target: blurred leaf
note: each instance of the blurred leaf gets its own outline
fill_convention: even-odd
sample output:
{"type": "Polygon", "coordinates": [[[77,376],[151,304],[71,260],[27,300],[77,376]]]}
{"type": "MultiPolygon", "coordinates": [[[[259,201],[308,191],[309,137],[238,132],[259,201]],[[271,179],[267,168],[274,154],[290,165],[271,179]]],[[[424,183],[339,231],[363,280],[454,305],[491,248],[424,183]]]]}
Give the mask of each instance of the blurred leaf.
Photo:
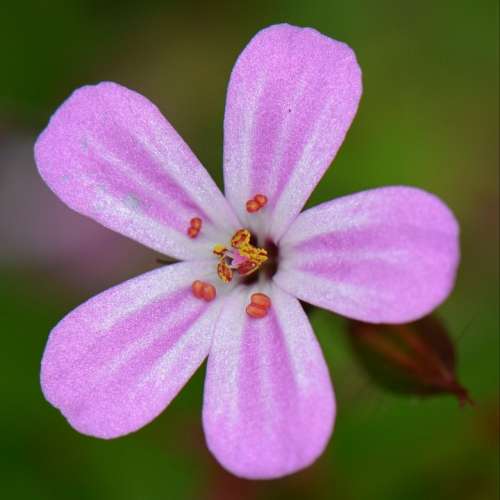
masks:
{"type": "Polygon", "coordinates": [[[357,321],[349,321],[349,335],[353,349],[365,369],[374,381],[384,388],[394,392],[406,394],[415,394],[423,396],[446,393],[455,395],[461,404],[472,403],[465,388],[457,381],[456,370],[456,356],[454,344],[443,323],[434,316],[428,316],[418,321],[402,325],[370,324],[357,321]]]}

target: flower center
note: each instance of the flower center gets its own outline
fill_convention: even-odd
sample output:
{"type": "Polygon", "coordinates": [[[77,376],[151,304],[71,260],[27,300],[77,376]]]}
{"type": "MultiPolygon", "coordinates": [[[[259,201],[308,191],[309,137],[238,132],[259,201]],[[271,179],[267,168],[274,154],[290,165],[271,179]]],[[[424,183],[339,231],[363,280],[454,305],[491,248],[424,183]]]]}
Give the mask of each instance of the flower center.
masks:
{"type": "MultiPolygon", "coordinates": [[[[249,285],[259,280],[256,272],[265,265],[264,273],[269,279],[276,273],[278,262],[278,247],[274,242],[267,240],[264,248],[256,246],[256,242],[249,230],[243,228],[236,231],[232,237],[229,245],[218,244],[214,246],[213,253],[218,257],[217,274],[220,280],[226,284],[232,281],[235,272],[242,278],[240,284],[249,285]]],[[[245,308],[246,313],[250,318],[259,319],[266,317],[272,305],[270,296],[258,291],[249,297],[250,301],[245,308]]],[[[214,284],[199,280],[195,280],[192,284],[192,293],[198,299],[210,302],[217,297],[217,289],[214,284]]],[[[246,201],[246,211],[251,214],[263,210],[267,204],[268,200],[264,194],[257,194],[251,200],[246,201]]],[[[190,220],[190,224],[186,232],[190,238],[196,238],[202,229],[203,222],[200,217],[195,217],[190,220]]]]}
{"type": "Polygon", "coordinates": [[[254,246],[251,242],[251,233],[246,229],[240,229],[231,237],[231,249],[219,244],[215,245],[212,252],[219,257],[219,261],[217,265],[217,273],[219,277],[224,283],[228,283],[232,280],[234,272],[238,272],[239,276],[249,276],[259,269],[268,259],[268,253],[265,249],[254,246]]]}

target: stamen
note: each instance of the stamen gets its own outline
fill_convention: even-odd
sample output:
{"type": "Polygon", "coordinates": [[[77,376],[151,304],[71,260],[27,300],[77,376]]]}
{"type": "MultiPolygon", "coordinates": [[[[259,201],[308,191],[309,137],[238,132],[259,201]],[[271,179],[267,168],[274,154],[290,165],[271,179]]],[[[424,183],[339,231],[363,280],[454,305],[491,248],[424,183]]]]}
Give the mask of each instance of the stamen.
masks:
{"type": "Polygon", "coordinates": [[[255,293],[251,295],[251,303],[263,307],[267,308],[271,307],[271,302],[270,298],[266,295],[262,293],[255,293]]]}
{"type": "Polygon", "coordinates": [[[233,272],[231,268],[229,266],[224,260],[225,259],[221,259],[217,266],[217,272],[219,277],[224,283],[228,283],[232,280],[233,272]]]}
{"type": "Polygon", "coordinates": [[[266,317],[268,310],[271,306],[271,302],[270,298],[266,295],[262,293],[253,293],[250,298],[250,304],[246,308],[246,313],[251,317],[256,319],[266,317]]]}
{"type": "Polygon", "coordinates": [[[216,244],[213,249],[213,253],[218,256],[222,256],[227,252],[227,248],[220,244],[216,244]]]}
{"type": "Polygon", "coordinates": [[[249,231],[245,229],[239,229],[233,236],[231,240],[231,243],[232,247],[239,249],[249,244],[250,243],[251,235],[249,231]]]}
{"type": "Polygon", "coordinates": [[[192,227],[199,230],[202,226],[202,222],[201,218],[197,217],[193,218],[192,218],[190,222],[191,227],[192,227]]]}
{"type": "Polygon", "coordinates": [[[197,280],[193,282],[192,286],[192,290],[193,294],[195,297],[200,299],[203,298],[202,292],[204,284],[202,281],[198,280],[197,280]]]}
{"type": "Polygon", "coordinates": [[[190,226],[187,231],[188,236],[191,238],[196,238],[201,229],[202,225],[202,219],[198,217],[195,217],[190,220],[190,226]]]}
{"type": "Polygon", "coordinates": [[[265,249],[256,247],[251,244],[251,233],[246,229],[240,229],[235,233],[231,239],[231,244],[232,248],[228,249],[220,244],[215,245],[212,252],[219,257],[219,262],[217,266],[217,272],[219,277],[223,282],[228,283],[233,279],[233,271],[237,270],[240,275],[246,276],[259,269],[262,264],[268,260],[267,252],[265,249]]]}
{"type": "Polygon", "coordinates": [[[215,299],[216,295],[216,289],[212,284],[200,281],[201,280],[195,280],[192,285],[192,290],[193,294],[196,298],[205,300],[205,301],[209,302],[215,299]]]}
{"type": "Polygon", "coordinates": [[[251,304],[246,307],[246,312],[249,316],[253,318],[258,319],[265,317],[267,314],[267,309],[254,304],[251,304]]]}
{"type": "Polygon", "coordinates": [[[216,295],[216,290],[214,286],[208,283],[205,283],[202,290],[202,295],[204,300],[208,302],[209,302],[215,299],[216,295]]]}
{"type": "Polygon", "coordinates": [[[260,206],[260,208],[262,208],[267,204],[268,200],[268,199],[265,195],[261,194],[256,194],[258,195],[255,195],[254,199],[260,206]]]}
{"type": "Polygon", "coordinates": [[[246,202],[246,208],[247,212],[252,213],[257,212],[261,207],[259,203],[255,200],[253,199],[246,202]]]}
{"type": "Polygon", "coordinates": [[[256,194],[253,199],[247,201],[246,204],[246,210],[250,213],[254,213],[258,211],[262,208],[267,204],[268,199],[265,195],[261,194],[256,194]]]}

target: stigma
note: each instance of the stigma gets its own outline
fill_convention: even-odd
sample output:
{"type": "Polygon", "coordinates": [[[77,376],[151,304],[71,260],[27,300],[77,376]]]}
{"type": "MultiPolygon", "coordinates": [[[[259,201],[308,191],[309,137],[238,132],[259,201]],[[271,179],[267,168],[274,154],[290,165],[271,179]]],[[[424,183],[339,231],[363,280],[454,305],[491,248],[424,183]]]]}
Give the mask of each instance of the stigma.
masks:
{"type": "Polygon", "coordinates": [[[219,257],[219,261],[217,265],[217,273],[219,278],[225,283],[229,283],[233,278],[234,271],[243,276],[247,276],[258,270],[268,259],[267,250],[257,247],[251,244],[251,233],[246,229],[240,229],[234,233],[231,239],[231,249],[219,244],[213,248],[213,253],[219,257]]]}

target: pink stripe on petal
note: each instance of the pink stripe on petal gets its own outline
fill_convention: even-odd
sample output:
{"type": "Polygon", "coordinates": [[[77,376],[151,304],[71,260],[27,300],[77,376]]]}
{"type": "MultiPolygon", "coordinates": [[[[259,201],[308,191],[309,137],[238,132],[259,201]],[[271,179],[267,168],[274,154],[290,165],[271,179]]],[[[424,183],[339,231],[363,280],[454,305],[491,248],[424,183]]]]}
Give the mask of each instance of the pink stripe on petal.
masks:
{"type": "Polygon", "coordinates": [[[215,241],[225,241],[239,225],[231,209],[212,179],[177,133],[152,103],[137,93],[113,83],[106,82],[95,86],[82,87],[73,93],[54,114],[35,146],[35,156],[40,173],[51,189],[73,209],[96,220],[104,225],[163,253],[182,259],[205,257],[215,241]],[[199,237],[192,241],[186,234],[190,219],[196,216],[202,218],[204,225],[199,237]]]}
{"type": "Polygon", "coordinates": [[[208,262],[191,262],[168,266],[133,279],[100,294],[80,306],[64,318],[52,331],[42,360],[41,383],[45,397],[60,410],[74,428],[83,433],[103,438],[112,438],[137,430],[153,419],[165,408],[191,376],[207,355],[212,338],[213,328],[221,306],[221,300],[208,303],[193,297],[190,287],[193,281],[207,274],[208,262]]]}
{"type": "Polygon", "coordinates": [[[203,420],[208,446],[220,463],[231,472],[242,477],[255,479],[274,478],[290,474],[311,464],[323,451],[331,434],[335,411],[334,397],[328,371],[320,348],[305,314],[297,300],[274,286],[269,294],[273,303],[267,316],[260,319],[250,318],[244,311],[251,293],[258,290],[238,290],[226,301],[216,325],[214,339],[209,355],[204,397],[203,420]]]}
{"type": "Polygon", "coordinates": [[[361,73],[353,52],[347,45],[333,40],[309,28],[304,29],[286,25],[276,25],[263,30],[256,35],[241,54],[232,72],[227,97],[224,132],[224,174],[226,195],[242,221],[253,228],[261,214],[248,216],[244,203],[258,193],[264,193],[269,199],[264,218],[272,238],[277,241],[300,211],[312,191],[333,159],[342,142],[356,112],[361,93],[361,73]]]}
{"type": "Polygon", "coordinates": [[[280,268],[274,279],[279,286],[303,300],[355,319],[371,322],[402,323],[412,321],[429,313],[447,297],[453,286],[459,259],[458,225],[452,213],[437,197],[418,189],[403,187],[388,187],[363,192],[328,202],[302,213],[292,225],[280,242],[280,268]]]}

